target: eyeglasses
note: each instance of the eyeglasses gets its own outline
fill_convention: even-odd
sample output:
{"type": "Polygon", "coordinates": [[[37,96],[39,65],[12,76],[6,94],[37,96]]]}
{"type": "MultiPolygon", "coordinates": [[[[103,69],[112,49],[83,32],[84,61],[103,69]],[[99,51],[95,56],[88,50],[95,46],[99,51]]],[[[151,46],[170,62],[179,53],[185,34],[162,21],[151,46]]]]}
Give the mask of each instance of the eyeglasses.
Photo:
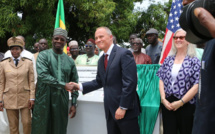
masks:
{"type": "Polygon", "coordinates": [[[184,36],[175,36],[173,37],[174,39],[175,40],[179,39],[182,40],[186,37],[184,36]]]}
{"type": "Polygon", "coordinates": [[[131,43],[131,45],[136,45],[134,44],[138,45],[142,45],[142,43],[137,43],[133,42],[135,43],[131,43]]]}
{"type": "Polygon", "coordinates": [[[88,48],[92,48],[92,45],[85,45],[85,48],[90,47],[88,48]]]}

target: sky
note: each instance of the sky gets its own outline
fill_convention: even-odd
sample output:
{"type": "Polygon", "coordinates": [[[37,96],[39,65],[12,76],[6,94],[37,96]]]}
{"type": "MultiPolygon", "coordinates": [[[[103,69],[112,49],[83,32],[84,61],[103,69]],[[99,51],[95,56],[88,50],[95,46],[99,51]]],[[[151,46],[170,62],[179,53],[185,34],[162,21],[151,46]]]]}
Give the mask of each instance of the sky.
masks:
{"type": "Polygon", "coordinates": [[[135,2],[135,5],[134,10],[142,11],[147,10],[147,8],[151,5],[149,4],[156,3],[161,2],[159,3],[164,4],[164,2],[168,2],[170,0],[143,0],[143,2],[135,2]]]}

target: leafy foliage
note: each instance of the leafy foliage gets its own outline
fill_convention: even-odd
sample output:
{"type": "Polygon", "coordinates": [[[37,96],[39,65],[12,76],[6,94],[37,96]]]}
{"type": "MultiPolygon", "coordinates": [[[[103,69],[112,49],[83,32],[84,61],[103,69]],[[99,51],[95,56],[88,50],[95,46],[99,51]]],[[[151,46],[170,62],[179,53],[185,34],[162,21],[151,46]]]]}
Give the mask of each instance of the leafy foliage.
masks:
{"type": "MultiPolygon", "coordinates": [[[[158,30],[159,34],[159,38],[164,38],[164,36],[168,20],[168,16],[169,14],[172,1],[173,0],[171,0],[163,5],[159,3],[157,4],[151,4],[147,10],[142,12],[141,16],[139,16],[138,22],[136,26],[135,32],[141,35],[141,38],[143,38],[145,37],[145,33],[151,28],[154,28],[158,30]]],[[[145,39],[144,42],[146,42],[147,43],[145,39]]]]}
{"type": "MultiPolygon", "coordinates": [[[[69,37],[76,40],[80,43],[86,42],[87,38],[93,38],[96,28],[100,26],[105,26],[109,27],[117,38],[119,42],[128,38],[130,33],[134,30],[137,23],[138,18],[138,13],[133,13],[134,3],[142,0],[64,0],[65,16],[66,22],[66,26],[69,33],[69,37]]],[[[6,51],[6,42],[8,38],[12,36],[23,35],[26,39],[26,47],[31,48],[36,41],[43,37],[46,38],[50,41],[52,37],[54,26],[58,0],[0,0],[0,22],[0,43],[5,45],[0,46],[0,51],[6,51]],[[22,18],[18,17],[16,13],[22,13],[22,18]]]]}

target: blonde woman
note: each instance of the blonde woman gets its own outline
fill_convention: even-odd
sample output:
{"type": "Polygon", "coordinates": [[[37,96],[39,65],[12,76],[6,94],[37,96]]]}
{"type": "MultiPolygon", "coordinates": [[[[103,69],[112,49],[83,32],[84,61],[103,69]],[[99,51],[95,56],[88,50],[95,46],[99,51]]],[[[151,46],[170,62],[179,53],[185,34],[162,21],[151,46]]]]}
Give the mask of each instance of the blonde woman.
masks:
{"type": "Polygon", "coordinates": [[[178,31],[176,31],[173,38],[172,47],[170,54],[165,60],[158,71],[157,74],[160,79],[159,82],[159,87],[162,105],[161,104],[163,119],[164,134],[177,134],[179,130],[180,134],[191,134],[192,130],[193,121],[193,117],[195,109],[195,103],[196,101],[195,96],[197,92],[198,88],[200,68],[200,62],[196,55],[195,49],[195,45],[191,44],[185,40],[186,32],[180,28],[178,31]]]}

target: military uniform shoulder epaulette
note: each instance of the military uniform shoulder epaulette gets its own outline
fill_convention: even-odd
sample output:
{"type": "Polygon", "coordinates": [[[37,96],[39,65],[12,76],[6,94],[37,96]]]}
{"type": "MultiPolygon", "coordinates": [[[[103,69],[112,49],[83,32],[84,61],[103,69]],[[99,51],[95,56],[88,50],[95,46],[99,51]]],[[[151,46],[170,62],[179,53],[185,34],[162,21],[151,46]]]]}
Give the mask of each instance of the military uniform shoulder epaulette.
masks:
{"type": "Polygon", "coordinates": [[[24,57],[22,57],[23,62],[26,58],[27,59],[31,61],[33,61],[31,59],[24,57]]]}
{"type": "Polygon", "coordinates": [[[2,59],[1,62],[6,61],[4,60],[10,59],[11,61],[11,58],[9,57],[2,59]]]}

